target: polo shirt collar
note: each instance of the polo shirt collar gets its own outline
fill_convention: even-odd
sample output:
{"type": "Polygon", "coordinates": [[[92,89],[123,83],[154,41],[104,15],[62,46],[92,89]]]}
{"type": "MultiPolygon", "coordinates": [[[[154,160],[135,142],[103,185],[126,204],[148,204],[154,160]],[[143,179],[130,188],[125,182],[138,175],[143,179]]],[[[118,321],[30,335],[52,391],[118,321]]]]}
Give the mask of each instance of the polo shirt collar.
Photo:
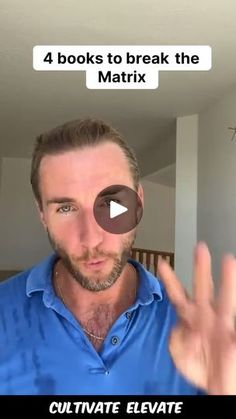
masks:
{"type": "Polygon", "coordinates": [[[54,253],[48,257],[41,262],[33,267],[30,271],[26,281],[26,293],[28,297],[31,297],[32,293],[39,291],[42,291],[51,294],[52,292],[52,273],[53,267],[58,257],[56,253],[54,253]]]}
{"type": "MultiPolygon", "coordinates": [[[[45,295],[44,296],[44,302],[50,305],[50,301],[54,298],[54,293],[51,280],[53,267],[58,257],[57,253],[54,253],[48,257],[38,264],[31,269],[28,275],[26,283],[26,293],[28,297],[31,297],[32,293],[39,291],[43,291],[45,295]]],[[[139,276],[139,286],[136,299],[135,306],[141,305],[145,305],[150,304],[156,297],[159,301],[163,299],[162,298],[162,288],[158,279],[150,272],[146,270],[142,264],[138,262],[133,259],[128,259],[128,262],[132,264],[138,272],[139,276]]]]}
{"type": "Polygon", "coordinates": [[[146,305],[151,303],[154,299],[154,298],[161,302],[162,298],[162,287],[158,279],[150,272],[145,269],[143,265],[135,260],[129,258],[128,262],[132,264],[137,270],[139,275],[139,286],[135,306],[142,305],[146,305]]]}

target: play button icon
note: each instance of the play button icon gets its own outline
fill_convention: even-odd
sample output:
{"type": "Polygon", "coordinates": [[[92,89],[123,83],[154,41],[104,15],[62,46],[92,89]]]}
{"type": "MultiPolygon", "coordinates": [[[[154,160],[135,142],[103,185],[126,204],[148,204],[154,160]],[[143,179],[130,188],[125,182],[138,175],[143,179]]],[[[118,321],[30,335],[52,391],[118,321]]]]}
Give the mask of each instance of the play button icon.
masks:
{"type": "Polygon", "coordinates": [[[128,208],[124,207],[124,206],[119,204],[114,201],[110,201],[110,218],[113,218],[118,216],[127,211],[128,211],[128,208]]]}
{"type": "Polygon", "coordinates": [[[142,218],[143,210],[141,199],[137,193],[132,189],[124,185],[111,185],[100,192],[95,199],[93,211],[96,220],[100,227],[101,227],[106,231],[113,234],[124,234],[135,228],[142,218]]]}

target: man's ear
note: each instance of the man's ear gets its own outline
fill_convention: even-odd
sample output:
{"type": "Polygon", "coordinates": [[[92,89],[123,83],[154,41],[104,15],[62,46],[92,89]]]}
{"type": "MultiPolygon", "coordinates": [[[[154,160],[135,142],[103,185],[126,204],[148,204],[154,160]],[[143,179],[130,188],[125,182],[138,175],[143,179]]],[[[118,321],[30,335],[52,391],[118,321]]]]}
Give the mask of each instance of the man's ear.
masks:
{"type": "Polygon", "coordinates": [[[47,230],[47,226],[44,216],[41,204],[36,200],[35,201],[35,202],[37,210],[38,213],[42,224],[43,224],[44,229],[47,230]]]}
{"type": "Polygon", "coordinates": [[[144,206],[144,191],[142,186],[139,182],[138,190],[137,192],[140,199],[142,203],[143,208],[144,206]]]}

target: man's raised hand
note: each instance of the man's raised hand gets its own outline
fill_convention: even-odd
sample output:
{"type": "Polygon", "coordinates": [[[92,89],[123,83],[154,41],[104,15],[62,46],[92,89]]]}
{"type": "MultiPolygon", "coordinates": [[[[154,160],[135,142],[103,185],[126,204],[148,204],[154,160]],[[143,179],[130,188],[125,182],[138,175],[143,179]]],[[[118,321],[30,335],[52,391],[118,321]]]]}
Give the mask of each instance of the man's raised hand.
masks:
{"type": "Polygon", "coordinates": [[[209,251],[205,243],[199,243],[196,247],[195,251],[193,275],[193,294],[190,299],[174,272],[166,261],[162,259],[158,264],[158,271],[166,289],[168,295],[177,312],[179,320],[177,326],[171,333],[169,349],[175,365],[185,377],[198,387],[202,388],[209,394],[236,394],[236,335],[235,326],[236,304],[236,259],[231,255],[223,256],[220,283],[218,295],[214,297],[214,289],[211,271],[211,259],[209,251]]]}

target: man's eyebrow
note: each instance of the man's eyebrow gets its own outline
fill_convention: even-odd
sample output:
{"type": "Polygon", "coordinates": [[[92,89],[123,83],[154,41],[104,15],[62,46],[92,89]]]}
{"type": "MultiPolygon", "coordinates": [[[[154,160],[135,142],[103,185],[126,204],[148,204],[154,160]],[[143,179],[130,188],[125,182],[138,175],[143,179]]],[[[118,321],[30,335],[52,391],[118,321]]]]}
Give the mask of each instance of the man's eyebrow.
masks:
{"type": "MultiPolygon", "coordinates": [[[[48,206],[51,204],[73,203],[76,203],[76,201],[74,198],[68,197],[54,197],[46,201],[46,205],[48,206]]],[[[110,195],[114,195],[124,190],[124,186],[119,186],[109,187],[101,193],[98,194],[99,197],[109,196],[110,195]]]]}
{"type": "Polygon", "coordinates": [[[66,197],[54,197],[56,198],[52,198],[46,201],[46,204],[47,206],[51,204],[56,204],[67,203],[71,202],[69,203],[76,203],[76,200],[74,198],[66,197]]]}
{"type": "Polygon", "coordinates": [[[124,186],[116,186],[108,188],[98,195],[99,197],[103,197],[109,195],[113,195],[123,191],[124,190],[124,186]]]}

